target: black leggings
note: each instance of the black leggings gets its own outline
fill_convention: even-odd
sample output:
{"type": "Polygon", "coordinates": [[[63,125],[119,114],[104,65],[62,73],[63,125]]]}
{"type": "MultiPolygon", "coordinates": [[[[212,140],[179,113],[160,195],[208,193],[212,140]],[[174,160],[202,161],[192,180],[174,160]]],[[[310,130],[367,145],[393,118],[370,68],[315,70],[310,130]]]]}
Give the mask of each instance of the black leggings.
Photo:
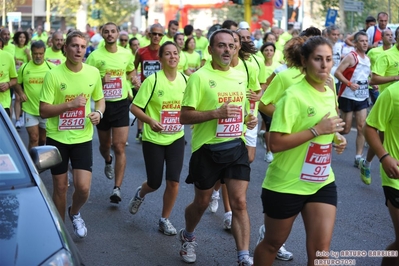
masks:
{"type": "Polygon", "coordinates": [[[179,139],[175,141],[171,144],[165,146],[152,143],[153,142],[143,141],[142,145],[143,155],[145,163],[147,176],[147,183],[150,188],[157,190],[161,186],[164,167],[164,161],[166,164],[166,180],[174,181],[179,183],[182,168],[183,164],[185,143],[184,136],[179,139]]]}

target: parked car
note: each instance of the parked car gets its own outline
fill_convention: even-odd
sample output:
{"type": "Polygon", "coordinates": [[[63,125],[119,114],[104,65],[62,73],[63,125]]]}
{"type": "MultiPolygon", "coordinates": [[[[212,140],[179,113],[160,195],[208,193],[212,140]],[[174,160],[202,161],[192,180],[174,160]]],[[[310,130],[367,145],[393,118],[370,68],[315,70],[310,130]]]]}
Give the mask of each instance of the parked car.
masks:
{"type": "Polygon", "coordinates": [[[3,107],[0,104],[0,228],[0,265],[6,266],[46,265],[83,265],[82,260],[77,248],[67,230],[45,186],[40,177],[39,173],[61,162],[61,157],[57,148],[53,146],[34,147],[29,154],[3,107]]]}

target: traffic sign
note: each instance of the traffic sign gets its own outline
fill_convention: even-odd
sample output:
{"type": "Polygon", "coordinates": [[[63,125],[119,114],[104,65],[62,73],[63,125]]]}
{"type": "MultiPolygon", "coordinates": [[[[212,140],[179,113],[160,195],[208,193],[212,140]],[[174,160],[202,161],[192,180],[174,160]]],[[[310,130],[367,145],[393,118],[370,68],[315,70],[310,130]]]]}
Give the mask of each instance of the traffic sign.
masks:
{"type": "Polygon", "coordinates": [[[274,19],[278,21],[281,21],[283,17],[283,13],[284,13],[282,9],[274,9],[274,19]]]}
{"type": "Polygon", "coordinates": [[[10,22],[17,23],[21,22],[21,17],[22,13],[20,12],[7,12],[7,21],[10,22]]]}
{"type": "Polygon", "coordinates": [[[148,1],[149,0],[140,0],[140,5],[147,5],[148,1]]]}
{"type": "Polygon", "coordinates": [[[338,11],[334,9],[330,9],[332,8],[328,9],[327,15],[326,16],[325,27],[327,27],[331,25],[334,25],[338,14],[338,11]]]}
{"type": "Polygon", "coordinates": [[[364,3],[359,1],[344,0],[344,11],[361,12],[363,12],[364,7],[364,3]]]}
{"type": "Polygon", "coordinates": [[[275,0],[274,3],[275,8],[278,9],[282,9],[284,4],[284,0],[275,0]]]}

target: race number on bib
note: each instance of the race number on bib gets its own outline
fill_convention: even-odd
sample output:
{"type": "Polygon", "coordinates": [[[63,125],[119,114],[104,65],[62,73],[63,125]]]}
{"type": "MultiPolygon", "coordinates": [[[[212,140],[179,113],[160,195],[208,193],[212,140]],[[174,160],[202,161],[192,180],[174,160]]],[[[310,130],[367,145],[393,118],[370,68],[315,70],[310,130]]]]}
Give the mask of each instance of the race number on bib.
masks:
{"type": "Polygon", "coordinates": [[[365,99],[369,97],[368,82],[369,81],[365,80],[363,81],[359,81],[355,82],[359,85],[359,88],[354,92],[357,99],[358,98],[365,99]]]}
{"type": "Polygon", "coordinates": [[[105,100],[113,99],[117,99],[122,97],[122,81],[121,77],[112,77],[109,82],[105,83],[103,86],[103,91],[105,100]]]}
{"type": "Polygon", "coordinates": [[[183,130],[184,126],[180,124],[179,120],[180,116],[180,110],[170,111],[166,111],[162,110],[160,114],[161,119],[161,123],[163,127],[162,133],[171,134],[179,132],[183,130]]]}
{"type": "Polygon", "coordinates": [[[52,63],[56,65],[60,65],[61,64],[61,60],[59,59],[47,59],[47,61],[52,63]]]}
{"type": "Polygon", "coordinates": [[[73,110],[67,111],[63,113],[59,116],[59,122],[58,129],[61,130],[79,130],[84,129],[85,121],[85,106],[82,106],[78,108],[73,110]]]}
{"type": "Polygon", "coordinates": [[[301,180],[309,182],[324,182],[328,178],[330,174],[331,164],[331,159],[332,143],[323,145],[311,142],[309,145],[308,149],[302,169],[300,177],[301,180]]]}
{"type": "MultiPolygon", "coordinates": [[[[224,138],[237,137],[241,136],[243,131],[243,121],[242,112],[240,112],[239,116],[235,118],[228,118],[218,119],[218,122],[216,130],[216,137],[224,138]]],[[[239,109],[242,109],[241,105],[239,109]]]]}
{"type": "Polygon", "coordinates": [[[146,60],[142,62],[143,66],[143,75],[146,77],[150,76],[152,74],[161,70],[161,63],[157,60],[146,60]]]}

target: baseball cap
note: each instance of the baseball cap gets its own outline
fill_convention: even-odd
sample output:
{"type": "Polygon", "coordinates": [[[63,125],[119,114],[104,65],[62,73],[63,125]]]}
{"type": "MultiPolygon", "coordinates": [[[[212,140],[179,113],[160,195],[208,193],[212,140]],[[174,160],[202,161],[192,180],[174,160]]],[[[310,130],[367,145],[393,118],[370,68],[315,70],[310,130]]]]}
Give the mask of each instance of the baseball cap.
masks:
{"type": "Polygon", "coordinates": [[[249,24],[245,21],[243,21],[238,24],[238,29],[249,29],[250,28],[249,24]]]}
{"type": "Polygon", "coordinates": [[[267,26],[270,27],[271,25],[269,21],[267,20],[263,20],[262,22],[261,20],[261,25],[267,26]]]}
{"type": "Polygon", "coordinates": [[[372,16],[368,16],[365,21],[367,23],[372,22],[376,22],[376,19],[372,16]]]}

